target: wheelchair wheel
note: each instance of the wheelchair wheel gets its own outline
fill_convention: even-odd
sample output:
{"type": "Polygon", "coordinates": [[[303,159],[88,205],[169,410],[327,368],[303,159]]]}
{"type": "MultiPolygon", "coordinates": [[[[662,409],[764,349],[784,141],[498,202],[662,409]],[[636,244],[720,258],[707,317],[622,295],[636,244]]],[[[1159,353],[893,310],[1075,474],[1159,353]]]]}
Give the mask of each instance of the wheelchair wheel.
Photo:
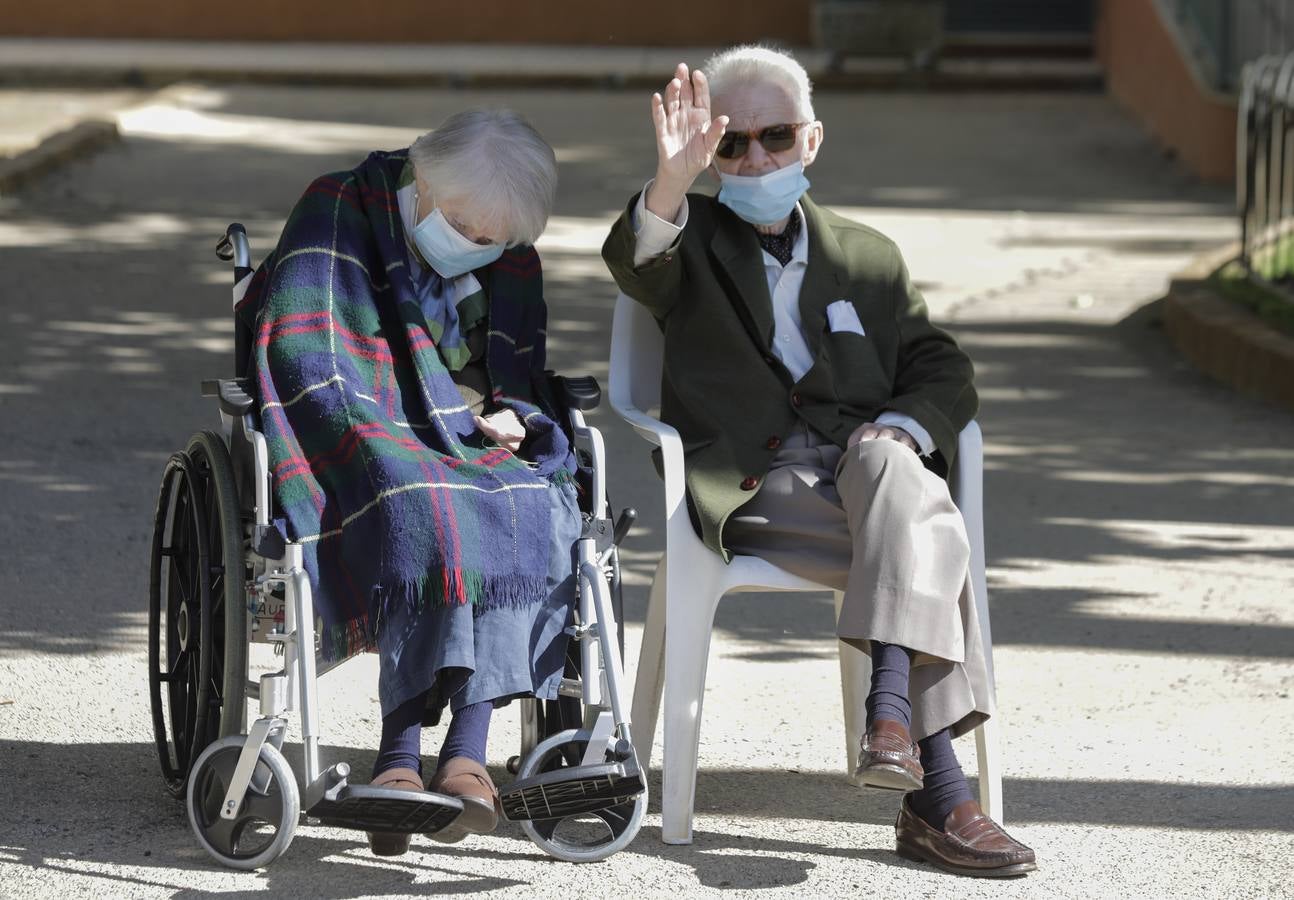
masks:
{"type": "Polygon", "coordinates": [[[213,739],[244,730],[244,683],[246,675],[246,612],[243,601],[244,560],[242,528],[229,459],[221,438],[209,431],[194,436],[185,452],[173,454],[166,466],[159,495],[151,549],[149,627],[150,697],[155,738],[165,786],[175,797],[183,796],[188,774],[198,756],[213,739]]]}
{"type": "Polygon", "coordinates": [[[187,451],[206,487],[204,498],[208,514],[208,534],[211,542],[212,658],[212,695],[210,705],[213,717],[219,714],[218,732],[208,732],[212,739],[241,734],[246,726],[245,710],[248,647],[247,630],[245,535],[243,518],[231,460],[224,441],[214,432],[204,430],[191,438],[187,451]]]}
{"type": "Polygon", "coordinates": [[[218,862],[232,868],[250,870],[265,866],[286,851],[293,838],[300,813],[300,798],[294,775],[280,751],[270,743],[262,744],[249,788],[241,806],[234,818],[226,819],[219,815],[246,738],[235,735],[210,744],[196,761],[186,795],[186,806],[191,825],[200,844],[218,862]]]}
{"type": "MultiPolygon", "coordinates": [[[[644,786],[641,793],[627,801],[607,809],[563,818],[519,821],[521,828],[534,843],[551,856],[568,862],[593,862],[605,859],[627,846],[638,834],[647,806],[647,792],[644,786]]],[[[519,780],[577,763],[583,753],[590,735],[589,731],[572,729],[551,736],[541,742],[522,762],[518,775],[519,780]]]]}

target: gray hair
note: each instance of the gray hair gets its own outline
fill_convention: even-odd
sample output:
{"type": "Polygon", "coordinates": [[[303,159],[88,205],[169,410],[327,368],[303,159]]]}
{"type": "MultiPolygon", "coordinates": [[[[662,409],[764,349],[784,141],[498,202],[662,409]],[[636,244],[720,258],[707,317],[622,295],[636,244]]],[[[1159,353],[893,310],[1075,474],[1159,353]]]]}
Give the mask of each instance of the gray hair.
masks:
{"type": "Polygon", "coordinates": [[[557,182],[557,164],[553,149],[527,121],[510,109],[471,109],[451,115],[436,129],[415,140],[408,152],[418,174],[432,186],[437,196],[466,201],[476,217],[471,224],[507,233],[509,245],[532,243],[543,233],[554,202],[557,182]]]}
{"type": "Polygon", "coordinates": [[[788,53],[760,45],[739,45],[717,53],[708,60],[703,70],[708,78],[712,98],[722,95],[728,88],[742,83],[755,82],[773,83],[785,88],[793,99],[798,114],[803,121],[810,122],[816,120],[811,99],[812,88],[806,69],[788,53]]]}

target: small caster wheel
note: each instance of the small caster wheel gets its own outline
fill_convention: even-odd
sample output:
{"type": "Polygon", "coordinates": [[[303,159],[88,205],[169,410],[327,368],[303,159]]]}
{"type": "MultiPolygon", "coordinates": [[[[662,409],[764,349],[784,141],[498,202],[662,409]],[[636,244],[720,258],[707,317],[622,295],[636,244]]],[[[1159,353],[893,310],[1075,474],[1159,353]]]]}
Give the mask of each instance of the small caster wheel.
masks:
{"type": "MultiPolygon", "coordinates": [[[[551,856],[569,862],[593,862],[605,859],[627,846],[638,834],[647,806],[647,792],[644,784],[642,792],[627,801],[603,810],[555,819],[520,821],[521,828],[534,843],[551,856]]],[[[520,780],[565,766],[581,759],[590,735],[589,731],[571,729],[554,735],[541,742],[524,760],[517,774],[520,780]]]]}
{"type": "Polygon", "coordinates": [[[518,755],[513,755],[506,761],[506,770],[514,776],[519,772],[521,764],[521,757],[518,755]]]}
{"type": "Polygon", "coordinates": [[[251,870],[267,865],[283,853],[291,843],[300,814],[300,798],[295,778],[289,765],[279,750],[271,744],[263,744],[247,793],[236,815],[231,819],[222,818],[220,813],[245,741],[244,736],[236,735],[212,743],[196,761],[189,781],[186,806],[191,825],[200,844],[217,862],[235,869],[251,870]]]}

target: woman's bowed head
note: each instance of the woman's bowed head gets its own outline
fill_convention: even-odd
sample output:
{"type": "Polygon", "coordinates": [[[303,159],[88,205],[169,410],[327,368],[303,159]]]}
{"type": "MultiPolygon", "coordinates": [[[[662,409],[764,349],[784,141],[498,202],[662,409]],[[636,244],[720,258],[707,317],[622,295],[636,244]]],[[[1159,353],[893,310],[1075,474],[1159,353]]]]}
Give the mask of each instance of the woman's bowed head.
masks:
{"type": "MultiPolygon", "coordinates": [[[[557,165],[554,151],[538,132],[515,111],[500,109],[471,109],[449,116],[440,126],[417,139],[408,150],[416,173],[418,230],[444,231],[440,224],[431,225],[425,221],[439,211],[454,233],[450,239],[463,238],[479,247],[497,248],[496,259],[505,247],[534,243],[544,231],[554,202],[557,184],[557,165]]],[[[453,277],[461,271],[440,271],[437,259],[426,259],[445,277],[453,277]]],[[[418,240],[418,250],[426,255],[423,240],[418,240]]]]}

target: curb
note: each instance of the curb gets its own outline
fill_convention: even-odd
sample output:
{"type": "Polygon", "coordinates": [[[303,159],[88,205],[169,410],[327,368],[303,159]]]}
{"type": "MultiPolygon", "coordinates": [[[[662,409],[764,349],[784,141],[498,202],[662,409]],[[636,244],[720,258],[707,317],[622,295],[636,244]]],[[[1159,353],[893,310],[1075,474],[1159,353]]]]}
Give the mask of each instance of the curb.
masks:
{"type": "Polygon", "coordinates": [[[1192,278],[1176,278],[1171,283],[1163,308],[1164,328],[1179,352],[1203,372],[1243,393],[1254,396],[1294,412],[1294,339],[1274,330],[1254,313],[1217,295],[1204,281],[1192,278]]]}
{"type": "Polygon", "coordinates": [[[105,119],[90,119],[42,139],[37,146],[12,157],[0,160],[0,195],[7,195],[67,162],[89,155],[121,138],[116,121],[105,119]]]}
{"type": "MultiPolygon", "coordinates": [[[[349,44],[57,39],[0,37],[0,84],[19,86],[109,86],[158,87],[179,81],[272,83],[321,86],[493,88],[528,87],[609,89],[659,89],[679,59],[702,60],[717,48],[690,46],[665,47],[462,44],[349,44]]],[[[1094,59],[947,58],[928,71],[915,69],[899,58],[837,57],[819,48],[794,48],[818,90],[1057,90],[1088,91],[1104,89],[1104,73],[1094,59]]]]}
{"type": "MultiPolygon", "coordinates": [[[[329,71],[287,68],[233,72],[223,69],[190,66],[111,69],[25,69],[18,67],[0,67],[0,85],[15,87],[123,87],[162,88],[178,82],[196,81],[217,84],[271,84],[312,87],[327,87],[493,89],[518,88],[617,90],[659,90],[662,80],[661,75],[611,71],[579,73],[502,71],[465,73],[356,71],[329,71]]],[[[822,72],[811,75],[815,92],[851,91],[1010,92],[1032,91],[1092,93],[1105,90],[1104,76],[1098,73],[1002,73],[982,71],[964,73],[878,70],[869,72],[822,72]]]]}

